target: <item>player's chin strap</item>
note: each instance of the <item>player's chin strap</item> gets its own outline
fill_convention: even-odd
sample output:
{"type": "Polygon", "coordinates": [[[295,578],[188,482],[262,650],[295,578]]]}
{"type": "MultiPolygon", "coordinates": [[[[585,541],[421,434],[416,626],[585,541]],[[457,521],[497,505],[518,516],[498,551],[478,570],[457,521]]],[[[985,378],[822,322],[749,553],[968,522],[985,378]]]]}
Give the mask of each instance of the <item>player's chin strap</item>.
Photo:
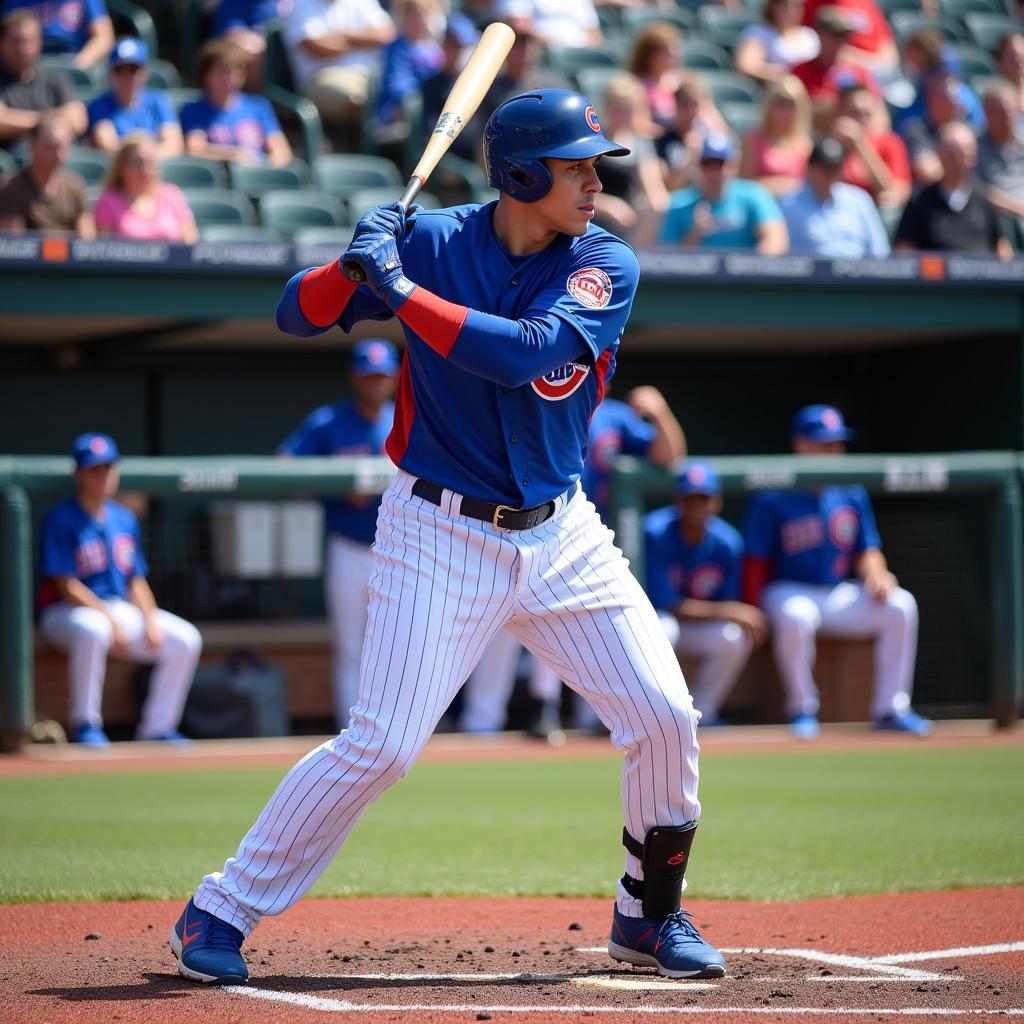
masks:
{"type": "Polygon", "coordinates": [[[683,878],[697,825],[696,821],[680,826],[655,826],[649,829],[643,843],[636,841],[627,830],[623,829],[623,846],[642,863],[644,880],[635,879],[626,873],[622,879],[623,886],[630,895],[643,901],[644,917],[661,920],[680,909],[683,878]]]}

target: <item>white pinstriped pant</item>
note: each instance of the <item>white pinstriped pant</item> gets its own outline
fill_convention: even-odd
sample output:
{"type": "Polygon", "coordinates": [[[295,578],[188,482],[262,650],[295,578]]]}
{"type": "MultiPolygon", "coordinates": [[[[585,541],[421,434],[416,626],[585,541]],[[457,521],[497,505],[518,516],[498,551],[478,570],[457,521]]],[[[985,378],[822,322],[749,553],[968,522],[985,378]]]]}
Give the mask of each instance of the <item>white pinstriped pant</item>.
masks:
{"type": "MultiPolygon", "coordinates": [[[[413,477],[401,471],[383,499],[377,526],[367,634],[363,647],[359,697],[348,729],[308,754],[288,773],[224,870],[205,876],[195,896],[196,905],[248,933],[264,915],[281,913],[304,894],[332,861],[365,808],[409,770],[459,687],[496,633],[505,627],[591,703],[611,731],[612,744],[625,752],[622,791],[625,824],[639,841],[653,825],[681,825],[698,818],[696,716],[678,662],[654,610],[583,492],[558,499],[555,516],[532,530],[508,531],[459,515],[459,496],[445,490],[440,507],[412,496],[413,477]]],[[[619,887],[618,900],[621,912],[641,917],[640,906],[619,887]]],[[[626,854],[626,869],[635,879],[644,877],[638,860],[626,854]]]]}

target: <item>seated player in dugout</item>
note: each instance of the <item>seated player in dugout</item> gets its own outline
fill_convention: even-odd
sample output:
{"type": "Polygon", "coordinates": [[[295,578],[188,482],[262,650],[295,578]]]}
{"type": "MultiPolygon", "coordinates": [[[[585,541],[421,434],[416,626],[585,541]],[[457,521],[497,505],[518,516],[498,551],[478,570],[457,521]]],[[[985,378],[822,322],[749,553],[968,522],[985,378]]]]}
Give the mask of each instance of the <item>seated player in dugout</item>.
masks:
{"type": "Polygon", "coordinates": [[[639,278],[638,258],[626,243],[591,223],[600,182],[598,161],[624,152],[603,135],[595,108],[579,93],[547,88],[515,96],[497,107],[484,128],[484,157],[496,202],[408,214],[398,203],[372,208],[358,223],[351,245],[339,261],[294,275],[278,307],[279,327],[302,338],[373,319],[398,318],[406,340],[387,452],[399,469],[379,511],[358,699],[348,728],[307,755],[282,781],[272,802],[222,869],[206,875],[169,934],[181,974],[198,981],[241,984],[249,977],[240,946],[264,915],[282,913],[301,897],[335,858],[366,806],[409,771],[480,652],[504,628],[592,703],[624,757],[621,792],[626,869],[617,882],[608,950],[612,958],[674,977],[722,977],[726,961],[701,935],[679,903],[699,812],[695,713],[679,664],[649,601],[579,483],[591,417],[610,379],[639,278]],[[359,264],[367,280],[358,286],[341,271],[347,259],[359,264]]]}
{"type": "MultiPolygon", "coordinates": [[[[813,674],[816,635],[874,639],[875,678],[871,712],[874,729],[923,736],[930,732],[932,724],[911,709],[910,700],[917,649],[918,611],[914,596],[899,586],[883,552],[871,502],[863,486],[850,485],[757,492],[749,503],[744,531],[747,550],[744,586],[744,600],[764,608],[771,625],[774,656],[783,685],[791,730],[796,739],[813,740],[818,734],[819,693],[813,674]]],[[[801,456],[843,456],[848,442],[857,438],[837,408],[818,404],[800,409],[791,423],[792,452],[801,456]]]]}
{"type": "Polygon", "coordinates": [[[674,505],[650,512],[645,519],[645,587],[677,654],[698,658],[700,663],[691,680],[691,693],[703,727],[722,725],[720,709],[755,648],[763,644],[768,634],[767,618],[759,608],[739,600],[744,546],[741,533],[719,516],[722,508],[721,481],[711,464],[691,459],[681,469],[676,479],[674,505]]]}

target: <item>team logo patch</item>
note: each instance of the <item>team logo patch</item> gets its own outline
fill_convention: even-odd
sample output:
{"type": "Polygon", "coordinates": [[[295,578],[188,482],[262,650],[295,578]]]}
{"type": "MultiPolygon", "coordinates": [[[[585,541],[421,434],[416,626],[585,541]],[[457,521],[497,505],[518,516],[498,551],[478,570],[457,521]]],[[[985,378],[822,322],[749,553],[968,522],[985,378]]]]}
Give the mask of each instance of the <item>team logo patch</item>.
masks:
{"type": "Polygon", "coordinates": [[[557,401],[565,399],[577,390],[586,378],[590,370],[588,365],[576,363],[569,363],[530,383],[536,393],[546,400],[551,401],[557,401]]]}
{"type": "Polygon", "coordinates": [[[596,111],[592,106],[588,106],[585,111],[585,118],[588,125],[595,133],[600,133],[601,127],[596,111]]]}
{"type": "Polygon", "coordinates": [[[834,431],[842,428],[842,421],[838,411],[832,408],[825,408],[821,415],[821,422],[827,428],[834,431]]]}
{"type": "Polygon", "coordinates": [[[90,451],[98,456],[106,453],[108,449],[108,445],[105,439],[99,437],[95,437],[90,440],[89,445],[90,451]]]}
{"type": "Polygon", "coordinates": [[[121,573],[127,576],[133,574],[135,567],[135,543],[131,536],[124,534],[119,534],[114,539],[112,547],[115,565],[121,573]]]}
{"type": "Polygon", "coordinates": [[[840,549],[848,549],[852,547],[856,539],[859,523],[859,519],[855,511],[848,507],[842,507],[833,511],[829,518],[828,530],[830,539],[835,546],[840,549]]]}
{"type": "Polygon", "coordinates": [[[698,599],[710,600],[719,589],[724,581],[724,574],[719,566],[708,564],[696,567],[691,573],[688,582],[688,589],[691,597],[698,599]]]}
{"type": "Polygon", "coordinates": [[[586,268],[574,272],[567,280],[567,291],[583,305],[595,309],[605,308],[611,299],[613,288],[609,277],[604,271],[598,268],[586,268]]]}

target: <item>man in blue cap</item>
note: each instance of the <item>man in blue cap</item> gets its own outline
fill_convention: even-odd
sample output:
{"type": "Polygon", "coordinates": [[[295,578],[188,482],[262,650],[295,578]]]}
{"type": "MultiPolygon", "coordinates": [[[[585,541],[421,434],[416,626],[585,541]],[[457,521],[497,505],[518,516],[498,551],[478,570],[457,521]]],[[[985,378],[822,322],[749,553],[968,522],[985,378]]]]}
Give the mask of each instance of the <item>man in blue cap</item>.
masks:
{"type": "Polygon", "coordinates": [[[94,99],[88,104],[89,130],[92,144],[108,153],[117,153],[124,137],[137,132],[144,132],[156,139],[158,160],[180,155],[184,147],[182,131],[177,117],[166,91],[145,88],[148,77],[147,65],[149,58],[148,48],[141,39],[129,36],[119,39],[110,54],[109,61],[110,89],[94,99]]]}
{"type": "Polygon", "coordinates": [[[721,485],[717,472],[708,462],[689,460],[677,476],[674,505],[649,513],[645,519],[646,590],[677,653],[701,659],[692,681],[691,693],[703,727],[722,724],[719,715],[722,704],[745,665],[753,648],[764,642],[768,633],[767,619],[761,610],[740,600],[743,542],[740,532],[718,516],[722,508],[721,485]]]}
{"type": "MultiPolygon", "coordinates": [[[[325,597],[332,628],[332,692],[338,728],[345,728],[357,696],[359,668],[367,619],[369,581],[372,569],[371,548],[374,538],[380,498],[355,495],[326,497],[323,501],[328,540],[325,597]]],[[[353,396],[315,410],[279,445],[279,456],[381,455],[394,418],[393,399],[400,363],[394,347],[382,339],[367,339],[354,346],[349,376],[353,396]]]]}
{"type": "Polygon", "coordinates": [[[107,654],[155,666],[136,738],[183,744],[187,742],[177,729],[201,650],[202,639],[196,627],[157,606],[146,578],[148,567],[140,547],[138,522],[133,512],[111,498],[118,486],[118,449],[113,439],[106,434],[86,433],[73,441],[75,494],[53,508],[41,525],[40,627],[48,642],[69,654],[72,740],[95,749],[110,745],[100,715],[107,654]]]}
{"type": "MultiPolygon", "coordinates": [[[[932,725],[910,708],[918,629],[918,609],[913,595],[899,587],[883,553],[869,496],[861,486],[829,486],[810,490],[764,491],[754,495],[748,508],[745,532],[747,559],[744,597],[765,609],[772,626],[774,654],[785,691],[792,733],[799,739],[814,739],[818,733],[819,695],[813,676],[816,634],[875,639],[875,681],[871,712],[875,728],[924,736],[932,725]]],[[[856,436],[847,426],[840,411],[829,405],[810,405],[797,412],[791,428],[792,451],[801,456],[841,455],[856,436]]]]}

